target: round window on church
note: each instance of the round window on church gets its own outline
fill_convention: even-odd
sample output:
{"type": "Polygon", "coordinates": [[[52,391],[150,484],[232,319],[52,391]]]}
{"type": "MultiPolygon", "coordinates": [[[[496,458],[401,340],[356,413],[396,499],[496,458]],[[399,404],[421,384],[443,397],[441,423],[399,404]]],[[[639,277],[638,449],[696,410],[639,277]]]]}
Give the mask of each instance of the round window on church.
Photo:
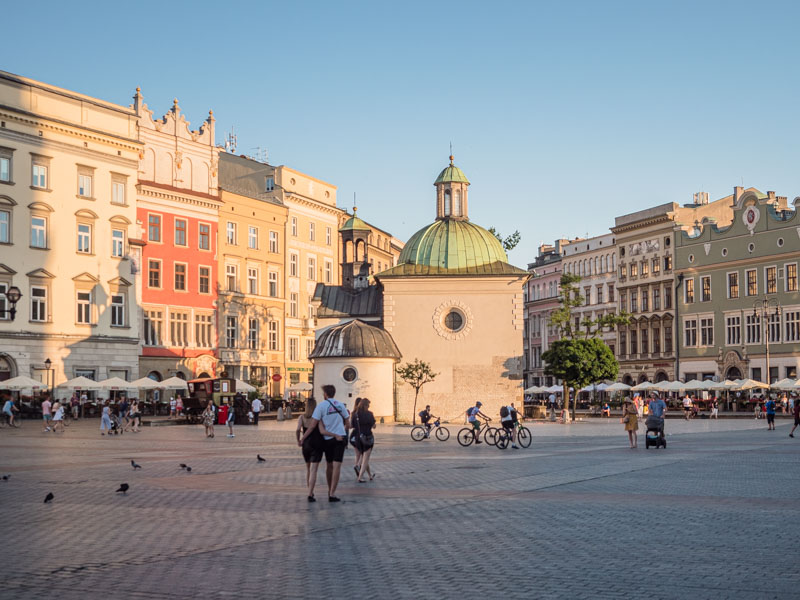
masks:
{"type": "Polygon", "coordinates": [[[459,332],[463,327],[465,322],[464,315],[459,311],[455,309],[451,309],[444,317],[444,325],[450,332],[459,332]]]}
{"type": "Polygon", "coordinates": [[[342,377],[345,382],[351,383],[357,379],[358,375],[356,369],[351,366],[347,366],[342,372],[342,377]]]}

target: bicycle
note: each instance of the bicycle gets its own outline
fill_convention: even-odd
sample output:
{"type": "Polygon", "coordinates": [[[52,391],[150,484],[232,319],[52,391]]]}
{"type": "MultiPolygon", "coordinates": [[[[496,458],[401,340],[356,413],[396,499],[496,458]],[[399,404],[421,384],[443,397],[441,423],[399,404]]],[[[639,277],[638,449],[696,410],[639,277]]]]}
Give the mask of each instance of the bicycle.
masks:
{"type": "Polygon", "coordinates": [[[472,426],[463,428],[458,432],[457,439],[458,443],[466,448],[482,436],[487,444],[492,445],[496,444],[497,428],[488,426],[491,419],[486,419],[476,435],[472,426]]]}
{"type": "MultiPolygon", "coordinates": [[[[423,425],[417,425],[412,428],[411,432],[411,436],[414,441],[421,441],[430,436],[430,429],[429,429],[423,425]]],[[[432,430],[434,428],[436,438],[440,441],[445,441],[449,439],[450,433],[446,427],[440,425],[440,421],[437,419],[433,424],[432,430]]]]}
{"type": "MultiPolygon", "coordinates": [[[[514,425],[516,432],[516,441],[519,446],[523,448],[528,448],[532,442],[532,435],[529,429],[523,425],[519,420],[514,425]]],[[[497,432],[496,437],[496,446],[500,449],[505,449],[512,440],[512,436],[510,432],[504,428],[500,428],[497,432]]]]}

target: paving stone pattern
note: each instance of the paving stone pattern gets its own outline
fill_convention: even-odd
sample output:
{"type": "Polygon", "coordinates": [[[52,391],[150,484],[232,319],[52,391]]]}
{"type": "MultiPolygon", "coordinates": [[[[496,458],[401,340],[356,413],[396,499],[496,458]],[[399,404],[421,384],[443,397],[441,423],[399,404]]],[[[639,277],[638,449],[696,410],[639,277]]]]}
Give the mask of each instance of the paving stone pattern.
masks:
{"type": "Polygon", "coordinates": [[[407,427],[379,427],[373,459],[375,482],[356,484],[349,450],[344,462],[339,505],[325,502],[324,463],[319,478],[316,504],[306,502],[303,466],[291,423],[264,423],[259,427],[237,427],[235,438],[204,439],[201,426],[145,428],[141,433],[101,438],[97,421],[75,422],[62,434],[44,433],[30,420],[20,430],[0,429],[0,474],[11,474],[9,481],[0,481],[0,530],[4,558],[0,598],[322,598],[800,598],[800,439],[788,438],[789,422],[780,419],[776,432],[767,431],[764,421],[667,422],[669,444],[666,450],[644,449],[630,450],[620,423],[596,420],[572,425],[536,424],[531,449],[501,451],[488,446],[461,448],[454,438],[461,424],[450,424],[451,440],[412,442],[407,427]],[[131,484],[127,495],[114,493],[122,481],[131,484]],[[56,494],[52,504],[42,504],[47,491],[56,494]],[[178,463],[190,464],[192,473],[181,470],[178,463]],[[134,472],[131,457],[144,468],[134,472]]]}

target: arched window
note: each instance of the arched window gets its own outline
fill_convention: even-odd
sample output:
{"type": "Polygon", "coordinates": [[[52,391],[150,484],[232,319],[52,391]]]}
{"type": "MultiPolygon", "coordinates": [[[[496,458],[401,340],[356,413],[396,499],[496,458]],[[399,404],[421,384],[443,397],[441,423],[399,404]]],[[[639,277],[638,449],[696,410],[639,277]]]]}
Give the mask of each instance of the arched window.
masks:
{"type": "Polygon", "coordinates": [[[451,212],[451,194],[450,190],[444,190],[444,208],[443,212],[444,216],[450,216],[451,212]]]}
{"type": "Polygon", "coordinates": [[[456,190],[454,194],[454,198],[453,211],[454,216],[462,216],[461,194],[460,190],[456,190]]]}

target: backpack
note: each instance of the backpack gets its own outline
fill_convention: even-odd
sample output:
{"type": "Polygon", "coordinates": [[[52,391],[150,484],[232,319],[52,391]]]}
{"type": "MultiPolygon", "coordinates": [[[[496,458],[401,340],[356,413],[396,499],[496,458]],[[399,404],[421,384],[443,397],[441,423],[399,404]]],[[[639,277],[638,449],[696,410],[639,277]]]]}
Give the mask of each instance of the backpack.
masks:
{"type": "Polygon", "coordinates": [[[466,416],[471,416],[471,412],[473,407],[471,407],[466,410],[466,416]]]}
{"type": "Polygon", "coordinates": [[[502,406],[500,409],[500,416],[501,418],[505,418],[509,416],[509,410],[507,406],[502,406]]]}
{"type": "Polygon", "coordinates": [[[418,414],[419,417],[424,417],[426,413],[426,411],[422,410],[424,411],[420,411],[418,414]]]}

